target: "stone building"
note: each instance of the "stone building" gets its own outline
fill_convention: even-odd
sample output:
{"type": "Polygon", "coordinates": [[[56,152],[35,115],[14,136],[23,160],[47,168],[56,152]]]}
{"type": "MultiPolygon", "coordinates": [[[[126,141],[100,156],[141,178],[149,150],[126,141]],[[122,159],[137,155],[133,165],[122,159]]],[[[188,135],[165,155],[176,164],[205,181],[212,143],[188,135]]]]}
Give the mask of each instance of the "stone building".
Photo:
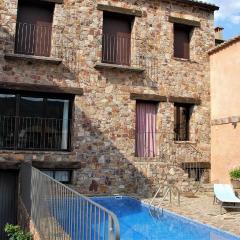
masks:
{"type": "Polygon", "coordinates": [[[81,193],[137,193],[149,195],[170,176],[176,180],[187,179],[193,172],[196,178],[200,178],[205,168],[209,168],[210,150],[210,92],[209,59],[207,51],[214,46],[214,11],[218,9],[215,5],[189,0],[118,0],[78,0],[44,0],[40,1],[14,0],[2,0],[0,4],[0,130],[0,160],[1,168],[7,176],[10,169],[17,169],[20,163],[29,162],[62,182],[71,184],[81,193]]]}

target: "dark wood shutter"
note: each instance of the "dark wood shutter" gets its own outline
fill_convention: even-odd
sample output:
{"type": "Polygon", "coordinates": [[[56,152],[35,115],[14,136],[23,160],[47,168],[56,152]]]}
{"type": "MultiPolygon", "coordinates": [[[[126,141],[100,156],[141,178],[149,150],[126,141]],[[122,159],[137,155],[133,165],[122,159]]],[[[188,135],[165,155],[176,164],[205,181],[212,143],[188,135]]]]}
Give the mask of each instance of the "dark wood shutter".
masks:
{"type": "Polygon", "coordinates": [[[20,0],[18,6],[17,22],[16,27],[15,48],[15,52],[22,54],[44,56],[50,56],[51,48],[51,44],[52,26],[54,7],[54,3],[43,2],[37,1],[39,2],[28,2],[25,0],[20,0]]]}
{"type": "Polygon", "coordinates": [[[189,59],[190,57],[190,35],[191,27],[179,24],[174,24],[174,57],[181,58],[189,59]]]}
{"type": "Polygon", "coordinates": [[[51,50],[51,43],[52,27],[52,23],[37,21],[36,24],[36,28],[35,43],[36,41],[35,48],[35,55],[40,56],[46,56],[46,57],[50,56],[51,50]]]}
{"type": "Polygon", "coordinates": [[[108,63],[118,64],[123,65],[130,65],[131,51],[131,26],[133,18],[132,16],[125,15],[123,14],[104,12],[103,27],[103,42],[102,61],[108,63]]]}
{"type": "Polygon", "coordinates": [[[178,141],[189,141],[189,131],[190,113],[191,105],[184,105],[176,104],[175,106],[175,110],[174,114],[175,114],[174,124],[175,140],[178,141]]]}

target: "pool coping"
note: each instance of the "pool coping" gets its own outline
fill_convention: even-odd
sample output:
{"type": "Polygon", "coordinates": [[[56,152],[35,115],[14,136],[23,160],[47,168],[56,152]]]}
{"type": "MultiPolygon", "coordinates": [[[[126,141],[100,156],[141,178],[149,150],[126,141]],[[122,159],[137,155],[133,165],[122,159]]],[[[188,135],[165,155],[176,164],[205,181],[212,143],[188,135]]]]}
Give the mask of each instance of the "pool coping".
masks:
{"type": "MultiPolygon", "coordinates": [[[[184,216],[169,210],[164,208],[156,207],[156,206],[154,207],[160,210],[162,210],[161,209],[171,215],[173,215],[188,221],[190,221],[194,223],[198,224],[202,226],[210,228],[218,232],[221,232],[227,234],[240,240],[240,234],[239,236],[233,233],[227,231],[205,223],[200,222],[199,220],[193,219],[189,217],[184,216]]],[[[150,206],[155,206],[148,203],[143,200],[139,199],[138,197],[134,197],[129,195],[125,195],[115,194],[113,195],[98,195],[90,197],[92,198],[100,198],[115,197],[130,198],[138,201],[142,204],[149,207],[150,206]]]]}

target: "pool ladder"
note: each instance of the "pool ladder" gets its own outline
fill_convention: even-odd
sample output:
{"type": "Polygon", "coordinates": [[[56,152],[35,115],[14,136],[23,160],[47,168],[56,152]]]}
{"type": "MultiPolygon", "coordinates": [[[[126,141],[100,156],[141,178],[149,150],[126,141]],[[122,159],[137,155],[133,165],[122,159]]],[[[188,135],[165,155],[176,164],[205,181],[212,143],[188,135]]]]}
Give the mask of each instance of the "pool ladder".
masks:
{"type": "MultiPolygon", "coordinates": [[[[161,207],[161,202],[156,205],[154,205],[154,202],[162,188],[162,186],[159,187],[159,188],[152,199],[149,206],[149,212],[151,216],[155,219],[160,219],[163,215],[163,207],[161,207]]],[[[169,200],[171,204],[172,202],[172,191],[175,189],[177,193],[178,203],[179,206],[180,204],[180,193],[179,189],[175,186],[171,184],[170,183],[167,187],[166,191],[162,199],[163,202],[169,194],[169,200]]]]}

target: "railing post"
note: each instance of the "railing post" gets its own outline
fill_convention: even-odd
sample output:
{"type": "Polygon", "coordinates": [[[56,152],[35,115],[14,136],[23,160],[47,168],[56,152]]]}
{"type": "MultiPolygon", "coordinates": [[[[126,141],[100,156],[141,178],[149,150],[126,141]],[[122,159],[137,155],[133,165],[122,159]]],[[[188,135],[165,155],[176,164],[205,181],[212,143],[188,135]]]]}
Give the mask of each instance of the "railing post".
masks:
{"type": "Polygon", "coordinates": [[[108,240],[115,240],[114,232],[113,221],[112,217],[109,215],[108,218],[108,238],[109,236],[108,240]]]}

